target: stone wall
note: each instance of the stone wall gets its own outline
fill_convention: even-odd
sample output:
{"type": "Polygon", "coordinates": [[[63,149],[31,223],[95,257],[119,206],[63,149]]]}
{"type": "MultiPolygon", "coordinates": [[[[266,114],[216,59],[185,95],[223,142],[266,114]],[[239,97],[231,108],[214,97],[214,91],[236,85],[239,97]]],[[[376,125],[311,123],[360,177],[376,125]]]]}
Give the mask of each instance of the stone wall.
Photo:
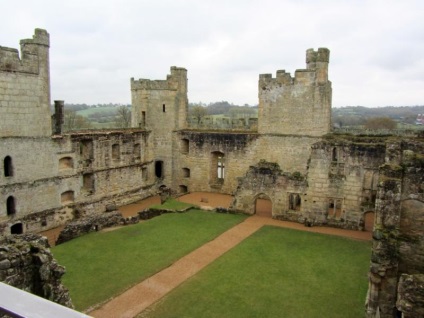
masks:
{"type": "Polygon", "coordinates": [[[409,302],[413,299],[419,304],[422,299],[422,289],[418,288],[415,295],[405,295],[405,280],[401,279],[402,275],[419,275],[424,273],[424,159],[424,143],[419,140],[412,140],[394,141],[388,143],[385,159],[385,164],[380,167],[379,180],[376,207],[376,218],[373,235],[373,249],[369,277],[369,285],[366,308],[367,317],[391,318],[401,314],[405,317],[421,317],[417,312],[423,309],[418,307],[413,310],[405,304],[405,297],[409,302]],[[399,299],[397,305],[395,299],[399,299]]]}
{"type": "Polygon", "coordinates": [[[117,211],[107,211],[107,213],[79,218],[67,224],[65,228],[61,231],[58,238],[57,237],[56,245],[61,244],[78,237],[89,233],[98,231],[104,228],[112,227],[118,225],[124,224],[124,219],[121,214],[117,211]]]}
{"type": "Polygon", "coordinates": [[[61,283],[61,278],[65,272],[65,268],[59,265],[53,257],[50,251],[47,239],[38,235],[30,234],[24,235],[15,235],[4,237],[0,239],[0,281],[62,305],[73,309],[73,306],[68,291],[61,283]]]}

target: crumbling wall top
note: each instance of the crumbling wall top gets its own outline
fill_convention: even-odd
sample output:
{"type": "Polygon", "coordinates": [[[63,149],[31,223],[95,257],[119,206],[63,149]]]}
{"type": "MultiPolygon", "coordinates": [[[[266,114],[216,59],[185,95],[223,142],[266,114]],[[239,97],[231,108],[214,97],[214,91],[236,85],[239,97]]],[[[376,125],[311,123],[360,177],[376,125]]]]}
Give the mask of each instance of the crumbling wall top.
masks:
{"type": "Polygon", "coordinates": [[[48,48],[50,43],[49,39],[49,35],[47,31],[43,29],[35,29],[35,31],[32,39],[24,39],[20,41],[21,49],[21,57],[19,56],[19,52],[17,49],[0,46],[0,71],[9,72],[15,72],[35,74],[39,74],[39,54],[38,49],[40,46],[48,48]]]}

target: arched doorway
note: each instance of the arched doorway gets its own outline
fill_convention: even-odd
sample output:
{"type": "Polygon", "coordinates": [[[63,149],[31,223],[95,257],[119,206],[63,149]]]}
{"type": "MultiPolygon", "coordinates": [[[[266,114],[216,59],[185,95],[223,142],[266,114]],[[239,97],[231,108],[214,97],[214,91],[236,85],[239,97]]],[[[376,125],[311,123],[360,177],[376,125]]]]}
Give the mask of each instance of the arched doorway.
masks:
{"type": "Polygon", "coordinates": [[[17,223],[12,226],[11,225],[10,231],[11,229],[11,234],[22,234],[23,232],[23,227],[22,223],[17,223]]]}
{"type": "Polygon", "coordinates": [[[364,213],[364,227],[365,231],[370,232],[374,231],[373,230],[374,225],[374,221],[375,213],[371,211],[364,213]]]}
{"type": "Polygon", "coordinates": [[[257,216],[266,217],[272,218],[272,202],[270,198],[266,195],[265,194],[261,194],[256,197],[255,202],[255,213],[257,216]]]}

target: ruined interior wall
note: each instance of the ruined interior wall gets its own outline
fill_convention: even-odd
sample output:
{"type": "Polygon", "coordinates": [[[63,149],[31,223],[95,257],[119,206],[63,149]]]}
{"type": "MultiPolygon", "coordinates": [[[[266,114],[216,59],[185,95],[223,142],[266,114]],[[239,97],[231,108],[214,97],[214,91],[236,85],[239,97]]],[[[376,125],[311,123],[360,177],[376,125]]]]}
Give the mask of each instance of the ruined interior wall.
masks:
{"type": "Polygon", "coordinates": [[[243,211],[249,214],[255,214],[255,200],[264,196],[270,200],[272,204],[272,215],[275,219],[283,215],[285,219],[290,219],[300,221],[304,219],[304,215],[301,211],[294,211],[290,210],[289,197],[289,193],[297,193],[301,196],[305,194],[307,187],[306,181],[300,177],[287,172],[283,172],[277,163],[260,160],[257,164],[250,166],[246,174],[238,179],[238,186],[232,204],[232,208],[238,211],[243,211]]]}
{"type": "Polygon", "coordinates": [[[374,210],[372,201],[377,189],[378,168],[384,162],[385,150],[385,144],[374,140],[367,143],[363,140],[358,141],[345,139],[326,140],[313,145],[308,172],[308,198],[304,200],[304,207],[317,221],[337,225],[340,221],[344,223],[343,227],[357,228],[363,220],[364,213],[374,210]],[[330,203],[336,201],[340,202],[340,210],[335,216],[334,208],[330,208],[330,203]]]}
{"type": "Polygon", "coordinates": [[[49,61],[49,34],[44,30],[36,29],[33,39],[21,40],[21,57],[19,57],[19,52],[15,49],[0,47],[0,94],[2,97],[0,101],[0,137],[9,136],[49,136],[51,132],[49,61]]]}
{"type": "Polygon", "coordinates": [[[53,257],[49,249],[47,238],[32,234],[18,235],[8,236],[0,239],[0,281],[62,305],[70,308],[74,308],[69,293],[65,286],[61,282],[61,278],[65,272],[64,267],[59,265],[53,257]]]}
{"type": "Polygon", "coordinates": [[[271,74],[266,74],[260,75],[258,87],[259,95],[258,124],[258,132],[262,134],[270,133],[279,134],[288,134],[312,136],[321,136],[329,132],[331,128],[331,102],[332,94],[331,83],[328,79],[329,50],[321,47],[318,51],[308,50],[306,55],[307,69],[301,70],[296,70],[294,78],[283,70],[277,72],[276,78],[273,78],[271,74]]]}
{"type": "Polygon", "coordinates": [[[175,143],[179,148],[178,155],[179,161],[175,160],[175,180],[173,184],[174,189],[183,184],[187,186],[189,191],[209,191],[233,194],[238,185],[238,178],[244,176],[250,165],[255,165],[261,160],[278,163],[283,171],[305,174],[307,170],[307,161],[310,155],[311,145],[316,142],[317,138],[305,137],[266,135],[260,135],[253,133],[227,133],[183,131],[175,135],[175,143]],[[222,184],[214,182],[213,176],[216,172],[212,158],[214,152],[224,153],[225,171],[225,177],[222,184]],[[182,151],[184,144],[183,140],[187,140],[189,147],[188,154],[182,151]],[[190,168],[190,177],[184,177],[183,168],[190,168]]]}

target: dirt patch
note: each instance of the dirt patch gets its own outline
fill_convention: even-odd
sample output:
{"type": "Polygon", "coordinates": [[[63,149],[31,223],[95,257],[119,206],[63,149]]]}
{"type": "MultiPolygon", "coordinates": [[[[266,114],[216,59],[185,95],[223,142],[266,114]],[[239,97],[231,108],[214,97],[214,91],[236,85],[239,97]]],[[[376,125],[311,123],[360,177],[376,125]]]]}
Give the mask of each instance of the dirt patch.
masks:
{"type": "Polygon", "coordinates": [[[49,243],[51,247],[55,246],[55,243],[61,231],[64,229],[65,225],[41,232],[39,234],[43,236],[47,237],[49,243]]]}
{"type": "Polygon", "coordinates": [[[218,207],[229,208],[233,199],[233,196],[225,194],[214,193],[206,192],[194,192],[196,193],[191,193],[180,197],[176,200],[183,202],[193,204],[202,207],[210,208],[209,207],[215,208],[218,207]]]}
{"type": "Polygon", "coordinates": [[[136,202],[134,202],[134,203],[119,207],[118,210],[125,218],[138,215],[137,214],[137,213],[146,209],[153,205],[158,204],[160,204],[160,196],[153,196],[136,202]]]}

